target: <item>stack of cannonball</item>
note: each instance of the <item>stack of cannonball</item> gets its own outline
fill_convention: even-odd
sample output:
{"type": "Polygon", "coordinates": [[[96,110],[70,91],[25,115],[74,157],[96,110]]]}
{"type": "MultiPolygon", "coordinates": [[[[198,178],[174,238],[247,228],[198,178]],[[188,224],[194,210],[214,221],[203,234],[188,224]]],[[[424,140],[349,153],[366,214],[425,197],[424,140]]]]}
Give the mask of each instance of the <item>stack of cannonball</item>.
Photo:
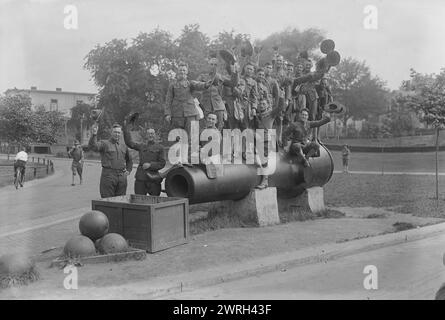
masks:
{"type": "Polygon", "coordinates": [[[76,258],[92,256],[96,255],[97,251],[101,254],[109,254],[113,253],[124,252],[128,250],[128,243],[122,236],[116,233],[108,233],[109,227],[109,222],[107,216],[101,212],[96,210],[93,210],[84,214],[79,221],[79,228],[81,235],[73,236],[66,244],[64,248],[64,256],[71,258],[76,258]]]}
{"type": "Polygon", "coordinates": [[[20,254],[6,254],[0,257],[0,288],[6,288],[18,285],[26,285],[39,279],[39,273],[37,269],[34,261],[30,258],[24,255],[20,254]]]}

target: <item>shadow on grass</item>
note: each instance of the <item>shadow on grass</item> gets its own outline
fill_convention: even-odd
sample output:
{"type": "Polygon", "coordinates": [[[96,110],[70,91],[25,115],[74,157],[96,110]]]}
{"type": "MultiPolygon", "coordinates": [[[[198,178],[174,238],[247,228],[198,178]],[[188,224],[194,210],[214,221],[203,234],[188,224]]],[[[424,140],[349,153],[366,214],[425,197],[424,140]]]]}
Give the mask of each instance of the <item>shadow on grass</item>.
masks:
{"type": "MultiPolygon", "coordinates": [[[[249,228],[258,227],[258,224],[254,221],[247,221],[243,220],[236,214],[224,212],[219,212],[216,214],[209,214],[207,217],[193,221],[190,224],[189,231],[191,235],[195,235],[209,231],[212,231],[224,228],[249,228]]],[[[283,224],[293,222],[320,219],[342,218],[346,215],[342,212],[331,209],[327,209],[322,212],[317,214],[314,214],[307,210],[301,210],[290,212],[279,212],[280,224],[283,224]]],[[[207,207],[203,206],[193,208],[194,211],[199,209],[199,211],[209,210],[207,205],[207,207]]]]}

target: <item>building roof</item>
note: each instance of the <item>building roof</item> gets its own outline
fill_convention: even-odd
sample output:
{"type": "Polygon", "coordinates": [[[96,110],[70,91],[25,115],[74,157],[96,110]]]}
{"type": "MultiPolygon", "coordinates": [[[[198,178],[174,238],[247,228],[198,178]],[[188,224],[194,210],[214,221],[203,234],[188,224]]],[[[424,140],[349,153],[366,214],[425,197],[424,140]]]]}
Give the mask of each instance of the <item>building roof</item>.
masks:
{"type": "Polygon", "coordinates": [[[83,95],[94,96],[97,94],[95,93],[75,92],[65,91],[59,90],[61,91],[53,90],[48,90],[28,89],[21,89],[15,88],[13,89],[7,89],[5,92],[6,95],[11,92],[24,92],[29,93],[33,92],[37,93],[54,94],[58,94],[83,95]]]}

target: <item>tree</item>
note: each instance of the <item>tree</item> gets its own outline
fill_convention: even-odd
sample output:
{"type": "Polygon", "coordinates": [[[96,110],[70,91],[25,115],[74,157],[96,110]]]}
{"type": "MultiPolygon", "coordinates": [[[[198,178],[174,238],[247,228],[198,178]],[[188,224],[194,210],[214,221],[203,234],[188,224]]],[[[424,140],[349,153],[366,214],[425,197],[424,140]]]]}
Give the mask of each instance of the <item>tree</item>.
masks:
{"type": "Polygon", "coordinates": [[[32,120],[33,113],[30,95],[22,94],[16,94],[16,95],[1,97],[0,100],[0,118],[2,119],[1,134],[9,143],[27,145],[32,142],[34,136],[33,125],[33,118],[32,120]]]}
{"type": "Polygon", "coordinates": [[[403,93],[396,93],[391,100],[391,107],[389,111],[385,114],[382,121],[385,126],[387,126],[389,132],[394,136],[412,135],[414,133],[415,125],[415,117],[412,110],[404,104],[400,103],[398,96],[403,93]]]}
{"type": "Polygon", "coordinates": [[[64,124],[62,113],[54,111],[47,111],[38,107],[36,111],[32,111],[31,99],[28,94],[19,93],[14,95],[2,97],[0,99],[0,117],[2,124],[1,129],[1,134],[9,143],[25,145],[32,143],[47,143],[51,144],[57,142],[57,136],[64,124]]]}
{"type": "Polygon", "coordinates": [[[421,120],[428,124],[433,125],[436,130],[436,200],[439,200],[438,183],[438,159],[439,141],[440,129],[445,127],[445,69],[444,67],[438,75],[432,74],[422,74],[417,72],[413,69],[411,69],[410,80],[404,81],[401,88],[411,93],[398,98],[398,102],[408,106],[418,113],[421,120]]]}
{"type": "Polygon", "coordinates": [[[329,78],[334,97],[334,99],[340,102],[346,106],[346,111],[343,116],[344,129],[349,118],[353,118],[358,120],[365,119],[384,113],[388,110],[389,100],[389,92],[385,87],[385,83],[377,77],[373,77],[368,66],[363,62],[358,61],[350,57],[342,59],[339,65],[331,69],[329,74],[329,78]]]}
{"type": "Polygon", "coordinates": [[[209,48],[210,42],[209,38],[199,30],[199,24],[191,24],[184,27],[180,36],[176,41],[178,48],[178,59],[188,64],[189,68],[189,78],[196,78],[201,73],[205,72],[208,67],[209,48]]]}
{"type": "Polygon", "coordinates": [[[265,39],[256,41],[255,45],[264,47],[260,57],[260,64],[264,64],[265,62],[270,61],[273,54],[273,48],[277,46],[281,55],[287,60],[292,62],[295,64],[300,52],[307,51],[309,52],[319,47],[319,45],[324,38],[324,34],[321,30],[312,28],[301,31],[297,29],[288,28],[282,31],[272,34],[265,39]]]}

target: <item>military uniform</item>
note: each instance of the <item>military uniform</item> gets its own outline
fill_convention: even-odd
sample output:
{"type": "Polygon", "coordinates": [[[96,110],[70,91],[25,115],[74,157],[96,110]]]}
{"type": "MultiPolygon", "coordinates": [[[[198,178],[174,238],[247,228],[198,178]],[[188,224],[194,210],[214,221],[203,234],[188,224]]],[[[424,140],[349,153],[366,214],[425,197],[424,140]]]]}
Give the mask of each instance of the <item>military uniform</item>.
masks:
{"type": "Polygon", "coordinates": [[[324,106],[332,102],[332,94],[330,89],[329,86],[326,86],[321,83],[315,86],[319,98],[318,105],[317,114],[318,116],[322,114],[322,110],[324,106]]]}
{"type": "MultiPolygon", "coordinates": [[[[290,141],[291,143],[289,150],[290,154],[302,156],[304,158],[305,153],[307,158],[314,154],[318,154],[320,147],[318,143],[314,141],[310,141],[311,137],[311,128],[319,127],[329,122],[331,118],[325,117],[320,120],[316,121],[307,121],[305,124],[302,120],[298,120],[291,124],[287,127],[284,133],[285,137],[285,141],[290,141]]],[[[307,160],[306,160],[304,165],[308,165],[307,160]]]]}
{"type": "Polygon", "coordinates": [[[206,118],[207,114],[212,113],[216,114],[218,120],[217,125],[218,130],[222,130],[224,126],[224,111],[226,110],[224,102],[222,99],[222,94],[223,86],[232,88],[238,85],[238,74],[233,72],[230,78],[224,77],[218,73],[215,75],[211,73],[205,73],[198,76],[197,81],[206,82],[210,81],[214,79],[211,86],[207,89],[203,91],[201,96],[199,100],[203,108],[204,115],[204,119],[206,118]]]}
{"type": "Polygon", "coordinates": [[[129,148],[139,151],[139,165],[135,174],[135,179],[134,190],[136,194],[146,195],[147,193],[155,196],[159,196],[161,192],[161,180],[153,178],[160,169],[164,168],[166,162],[164,158],[164,150],[162,145],[154,142],[148,142],[145,144],[134,142],[129,131],[128,126],[124,126],[124,141],[129,148]],[[146,171],[142,167],[144,163],[150,163],[150,167],[146,171]]]}
{"type": "Polygon", "coordinates": [[[174,128],[183,128],[188,134],[190,137],[191,121],[198,121],[198,112],[195,105],[193,92],[206,89],[205,83],[196,81],[190,81],[187,79],[183,79],[179,80],[173,80],[169,86],[166,99],[165,116],[171,116],[171,126],[174,128]]]}
{"type": "Polygon", "coordinates": [[[81,159],[82,161],[84,156],[83,151],[81,147],[75,147],[70,150],[68,154],[73,159],[72,164],[72,171],[73,175],[79,174],[80,179],[82,180],[83,165],[81,161],[81,159]]]}
{"type": "Polygon", "coordinates": [[[240,79],[239,88],[241,95],[241,101],[243,108],[244,118],[241,129],[245,130],[244,129],[253,127],[253,119],[252,110],[257,110],[258,100],[259,95],[258,94],[258,89],[256,80],[250,77],[245,76],[240,79]]]}
{"type": "Polygon", "coordinates": [[[133,165],[129,150],[126,145],[115,141],[113,139],[97,141],[97,135],[92,135],[89,141],[89,145],[90,149],[100,153],[101,157],[102,171],[100,181],[100,193],[102,198],[118,196],[126,194],[127,184],[127,179],[126,172],[130,173],[133,165]]]}

